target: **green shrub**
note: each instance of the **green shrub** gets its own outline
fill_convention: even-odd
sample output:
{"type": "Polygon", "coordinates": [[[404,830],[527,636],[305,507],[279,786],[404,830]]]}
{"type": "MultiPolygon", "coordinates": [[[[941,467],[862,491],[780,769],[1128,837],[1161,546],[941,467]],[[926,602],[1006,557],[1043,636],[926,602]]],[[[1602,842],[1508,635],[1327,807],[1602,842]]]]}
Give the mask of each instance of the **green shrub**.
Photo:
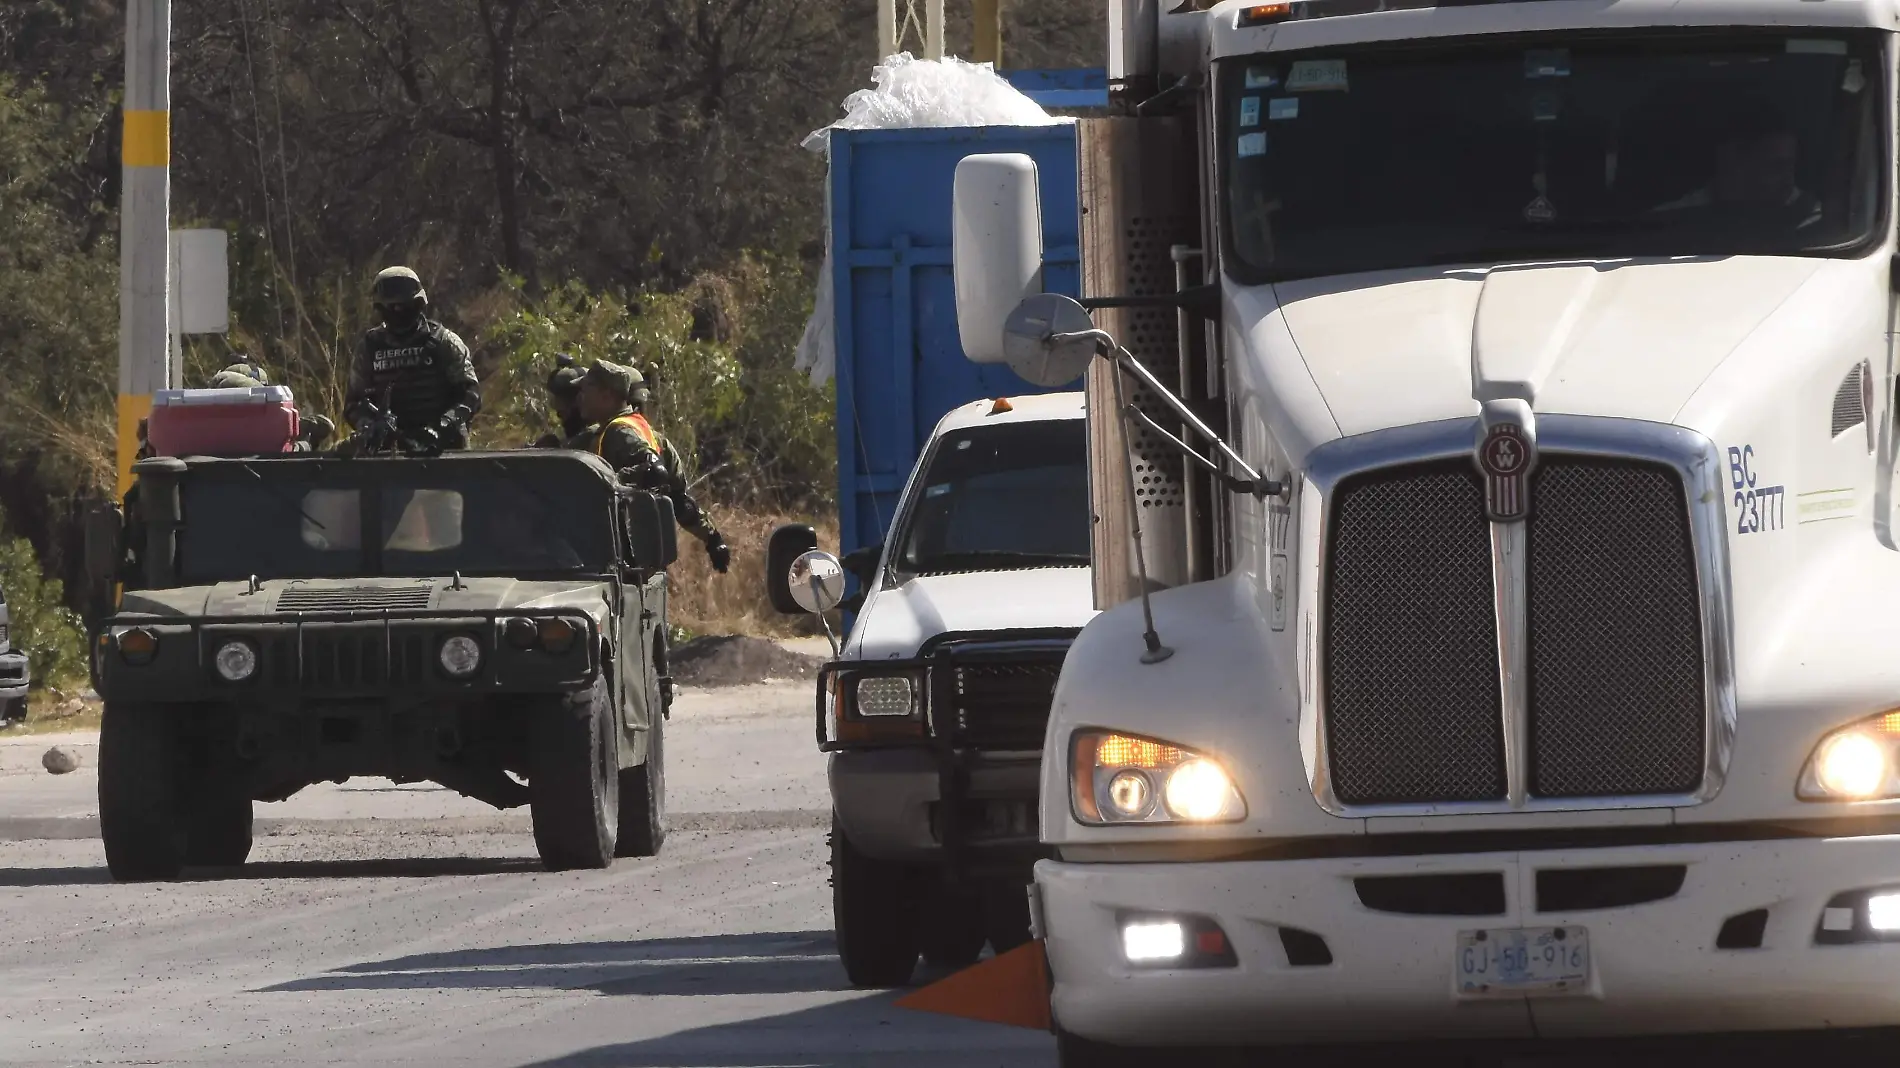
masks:
{"type": "Polygon", "coordinates": [[[41,687],[52,686],[64,688],[74,686],[86,677],[85,632],[80,616],[65,607],[62,582],[45,576],[33,546],[24,538],[0,535],[0,589],[4,592],[11,619],[11,641],[13,648],[27,654],[34,685],[41,687]]]}

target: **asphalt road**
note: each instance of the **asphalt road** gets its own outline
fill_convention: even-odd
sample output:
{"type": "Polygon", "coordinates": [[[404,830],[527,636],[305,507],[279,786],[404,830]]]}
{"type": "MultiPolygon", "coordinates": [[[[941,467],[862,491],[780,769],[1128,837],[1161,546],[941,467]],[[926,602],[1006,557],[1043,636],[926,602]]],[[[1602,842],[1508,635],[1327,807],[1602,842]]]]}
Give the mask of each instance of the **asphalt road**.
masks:
{"type": "Polygon", "coordinates": [[[675,828],[659,858],[619,861],[608,871],[549,874],[539,868],[523,811],[503,813],[439,789],[368,780],[310,789],[287,802],[257,806],[261,837],[244,869],[201,873],[179,884],[123,886],[109,882],[97,836],[93,740],[83,736],[0,740],[0,1064],[564,1066],[1053,1065],[1049,1036],[896,1009],[891,994],[850,990],[833,953],[824,841],[827,806],[822,759],[811,742],[809,683],[682,694],[668,732],[669,790],[675,828]],[[56,742],[80,754],[82,770],[56,778],[39,769],[39,755],[56,742]]]}

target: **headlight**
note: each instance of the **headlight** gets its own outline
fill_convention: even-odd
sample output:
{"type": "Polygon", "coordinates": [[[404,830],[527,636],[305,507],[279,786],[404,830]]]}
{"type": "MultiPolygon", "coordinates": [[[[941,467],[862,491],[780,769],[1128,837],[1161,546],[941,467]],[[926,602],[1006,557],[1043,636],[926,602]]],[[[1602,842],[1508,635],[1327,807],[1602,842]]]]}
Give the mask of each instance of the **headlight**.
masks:
{"type": "Polygon", "coordinates": [[[117,639],[117,643],[121,657],[127,664],[140,665],[147,664],[155,657],[158,641],[157,636],[150,631],[142,628],[133,628],[120,633],[117,639]]]}
{"type": "Polygon", "coordinates": [[[1237,821],[1246,815],[1246,804],[1225,769],[1214,759],[1165,742],[1101,731],[1082,731],[1073,736],[1071,769],[1072,809],[1077,819],[1086,824],[1165,823],[1178,822],[1208,823],[1237,821]]]}
{"type": "Polygon", "coordinates": [[[563,654],[571,648],[579,632],[578,628],[570,621],[558,618],[541,620],[538,630],[539,641],[543,649],[554,654],[563,654]]]}
{"type": "Polygon", "coordinates": [[[1797,790],[1798,798],[1813,801],[1860,801],[1900,797],[1900,762],[1896,762],[1896,747],[1900,745],[1900,712],[1888,712],[1839,729],[1822,739],[1804,768],[1797,790]]]}
{"type": "Polygon", "coordinates": [[[241,682],[251,677],[256,671],[258,660],[256,650],[248,643],[240,640],[228,641],[220,647],[214,657],[215,669],[220,676],[230,682],[241,682]]]}
{"type": "Polygon", "coordinates": [[[481,662],[481,650],[479,644],[471,637],[459,635],[444,640],[439,651],[439,661],[445,672],[454,678],[467,678],[476,672],[481,662]]]}
{"type": "Polygon", "coordinates": [[[856,686],[856,710],[859,716],[874,717],[909,716],[915,708],[916,691],[910,678],[902,676],[884,676],[860,679],[856,686]]]}
{"type": "Polygon", "coordinates": [[[534,620],[517,617],[507,620],[503,627],[504,638],[511,647],[522,650],[532,649],[538,641],[538,629],[534,620]]]}

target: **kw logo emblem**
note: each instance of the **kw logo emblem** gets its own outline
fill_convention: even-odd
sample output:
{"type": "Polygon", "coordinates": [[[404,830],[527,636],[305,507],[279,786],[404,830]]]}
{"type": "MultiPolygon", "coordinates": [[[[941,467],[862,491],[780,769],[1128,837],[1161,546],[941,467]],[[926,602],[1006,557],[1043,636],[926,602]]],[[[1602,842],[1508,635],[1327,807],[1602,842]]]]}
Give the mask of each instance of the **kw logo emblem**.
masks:
{"type": "Polygon", "coordinates": [[[1503,522],[1520,521],[1528,517],[1530,510],[1529,476],[1535,464],[1535,447],[1520,425],[1508,422],[1495,424],[1488,430],[1477,451],[1477,463],[1485,477],[1488,517],[1494,521],[1503,522]]]}

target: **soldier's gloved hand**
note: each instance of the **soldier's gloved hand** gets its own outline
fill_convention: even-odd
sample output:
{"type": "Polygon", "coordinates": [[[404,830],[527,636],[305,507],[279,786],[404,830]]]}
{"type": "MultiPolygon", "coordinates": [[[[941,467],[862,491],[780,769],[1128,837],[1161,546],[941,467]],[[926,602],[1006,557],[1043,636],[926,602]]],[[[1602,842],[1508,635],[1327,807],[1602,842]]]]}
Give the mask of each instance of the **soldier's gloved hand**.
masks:
{"type": "Polygon", "coordinates": [[[538,448],[559,448],[561,445],[561,438],[557,434],[550,432],[543,435],[533,443],[533,447],[538,448]]]}
{"type": "Polygon", "coordinates": [[[411,432],[404,440],[407,450],[420,453],[432,453],[439,452],[441,448],[441,433],[436,427],[423,427],[411,432]]]}
{"type": "Polygon", "coordinates": [[[704,543],[709,560],[716,573],[724,574],[728,572],[731,560],[731,553],[729,548],[722,538],[716,535],[704,543]]]}

